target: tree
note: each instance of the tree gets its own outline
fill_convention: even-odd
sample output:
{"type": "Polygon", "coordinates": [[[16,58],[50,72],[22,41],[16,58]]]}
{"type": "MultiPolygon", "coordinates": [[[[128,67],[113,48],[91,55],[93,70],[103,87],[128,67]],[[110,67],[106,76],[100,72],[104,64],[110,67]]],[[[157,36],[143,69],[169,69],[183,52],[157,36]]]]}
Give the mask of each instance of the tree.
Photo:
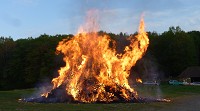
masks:
{"type": "Polygon", "coordinates": [[[196,61],[197,59],[194,41],[193,38],[188,35],[183,31],[182,31],[180,27],[175,27],[177,28],[171,27],[170,27],[168,31],[163,33],[157,38],[157,42],[159,42],[153,47],[158,47],[154,49],[153,48],[154,53],[160,64],[162,64],[164,71],[171,76],[175,77],[181,73],[186,67],[190,66],[197,65],[196,61]]]}
{"type": "Polygon", "coordinates": [[[192,31],[188,32],[188,35],[193,38],[195,45],[196,52],[198,65],[200,65],[200,32],[198,31],[192,31]]]}

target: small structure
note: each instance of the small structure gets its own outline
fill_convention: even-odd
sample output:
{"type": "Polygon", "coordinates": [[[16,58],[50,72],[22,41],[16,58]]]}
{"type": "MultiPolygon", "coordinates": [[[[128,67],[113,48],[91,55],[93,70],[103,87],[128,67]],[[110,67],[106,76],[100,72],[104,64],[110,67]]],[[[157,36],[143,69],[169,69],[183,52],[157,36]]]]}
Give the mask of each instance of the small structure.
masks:
{"type": "Polygon", "coordinates": [[[194,67],[189,67],[182,72],[178,77],[184,81],[185,82],[193,83],[194,82],[200,82],[200,66],[192,66],[194,67]]]}

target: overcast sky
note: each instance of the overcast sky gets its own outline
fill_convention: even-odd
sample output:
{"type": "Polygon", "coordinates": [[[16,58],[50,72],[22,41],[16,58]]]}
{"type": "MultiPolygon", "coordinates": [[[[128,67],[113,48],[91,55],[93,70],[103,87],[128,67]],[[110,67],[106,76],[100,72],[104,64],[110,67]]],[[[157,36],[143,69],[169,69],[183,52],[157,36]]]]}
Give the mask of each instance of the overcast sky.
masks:
{"type": "Polygon", "coordinates": [[[145,16],[146,28],[147,31],[155,31],[161,34],[163,31],[167,31],[170,26],[180,26],[183,30],[187,31],[196,30],[200,31],[200,0],[0,0],[0,36],[10,36],[15,39],[31,37],[37,37],[44,33],[53,35],[58,34],[74,34],[77,32],[78,28],[84,21],[85,16],[87,11],[92,9],[99,10],[99,17],[100,29],[109,32],[117,33],[121,32],[134,33],[137,29],[140,17],[143,12],[145,16]]]}

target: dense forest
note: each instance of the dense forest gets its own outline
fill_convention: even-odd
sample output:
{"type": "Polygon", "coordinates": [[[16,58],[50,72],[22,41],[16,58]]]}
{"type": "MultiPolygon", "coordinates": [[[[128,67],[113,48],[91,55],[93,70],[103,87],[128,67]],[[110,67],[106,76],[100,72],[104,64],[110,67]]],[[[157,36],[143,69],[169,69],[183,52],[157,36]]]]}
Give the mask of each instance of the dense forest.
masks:
{"type": "MultiPolygon", "coordinates": [[[[58,43],[60,41],[64,38],[70,39],[74,35],[58,35],[50,36],[52,35],[43,34],[36,38],[28,37],[30,38],[14,40],[10,37],[0,37],[0,90],[14,89],[21,88],[28,88],[37,86],[38,83],[46,81],[50,81],[52,78],[57,76],[57,70],[65,64],[62,60],[62,54],[55,54],[58,43]]],[[[185,32],[179,27],[170,27],[169,30],[159,34],[155,32],[148,32],[150,43],[147,51],[144,57],[140,60],[138,62],[133,70],[138,71],[138,73],[143,73],[144,71],[138,70],[145,66],[147,69],[153,66],[157,68],[158,73],[162,74],[162,77],[167,78],[172,77],[176,77],[186,68],[192,66],[200,66],[200,31],[195,31],[185,32]],[[147,61],[151,61],[150,63],[147,61]]],[[[111,38],[116,41],[117,45],[117,52],[123,53],[124,46],[129,44],[127,37],[131,35],[124,33],[117,34],[111,33],[107,33],[111,38]]],[[[99,35],[107,32],[100,31],[99,35]]]]}

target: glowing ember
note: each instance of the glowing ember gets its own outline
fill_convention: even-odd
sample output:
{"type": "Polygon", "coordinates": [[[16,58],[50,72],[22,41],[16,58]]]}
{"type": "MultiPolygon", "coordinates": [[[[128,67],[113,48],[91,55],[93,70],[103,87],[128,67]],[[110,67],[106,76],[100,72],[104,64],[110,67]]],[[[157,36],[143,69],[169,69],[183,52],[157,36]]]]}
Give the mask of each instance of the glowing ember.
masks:
{"type": "Polygon", "coordinates": [[[138,78],[137,77],[136,82],[141,83],[142,83],[142,79],[138,78]]]}
{"type": "MultiPolygon", "coordinates": [[[[58,77],[52,80],[53,86],[52,90],[46,93],[42,94],[42,96],[49,97],[51,92],[53,90],[62,86],[65,88],[67,95],[71,95],[75,101],[85,102],[87,103],[100,101],[105,102],[110,102],[118,100],[123,100],[127,101],[132,100],[137,97],[137,93],[134,89],[129,86],[127,77],[129,77],[131,67],[135,65],[137,61],[143,56],[147,49],[149,42],[149,40],[145,31],[145,26],[143,18],[140,21],[138,35],[129,37],[130,41],[130,46],[126,46],[123,54],[117,54],[115,49],[108,44],[115,44],[108,35],[98,35],[97,30],[97,24],[95,21],[95,17],[91,16],[91,12],[89,12],[87,22],[85,26],[81,28],[81,31],[70,40],[63,40],[58,44],[57,48],[57,52],[65,55],[63,59],[66,64],[65,66],[60,68],[58,77]]],[[[143,82],[139,78],[138,81],[143,82]]]]}

